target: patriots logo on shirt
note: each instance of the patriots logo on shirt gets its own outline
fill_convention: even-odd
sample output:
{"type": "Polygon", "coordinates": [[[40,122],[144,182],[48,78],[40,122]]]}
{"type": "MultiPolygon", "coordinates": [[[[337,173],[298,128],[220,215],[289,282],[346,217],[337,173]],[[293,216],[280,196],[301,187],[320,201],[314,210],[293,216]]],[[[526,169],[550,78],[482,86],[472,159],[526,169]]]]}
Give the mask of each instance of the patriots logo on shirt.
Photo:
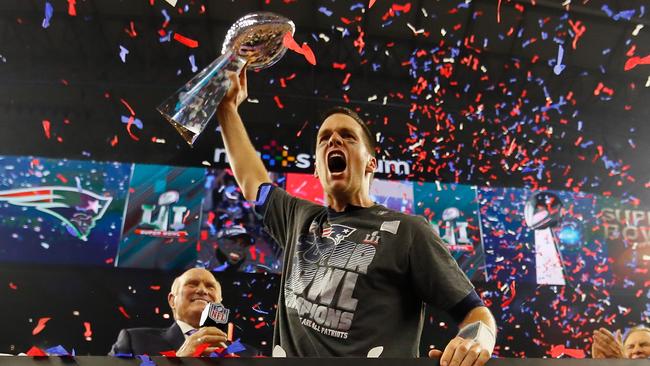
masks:
{"type": "Polygon", "coordinates": [[[319,235],[317,228],[318,226],[311,225],[309,235],[302,235],[298,243],[298,251],[302,256],[303,260],[309,263],[315,263],[320,260],[324,253],[327,253],[332,247],[341,243],[341,241],[351,235],[356,229],[342,225],[336,224],[325,227],[319,235]]]}
{"type": "Polygon", "coordinates": [[[333,241],[334,245],[340,244],[342,240],[346,238],[356,231],[356,229],[344,225],[336,224],[332,224],[332,225],[324,228],[322,233],[322,237],[333,241]]]}
{"type": "Polygon", "coordinates": [[[56,218],[64,224],[70,233],[83,241],[87,241],[89,235],[97,220],[101,219],[111,203],[113,198],[109,196],[101,196],[95,193],[81,188],[64,186],[43,186],[45,187],[25,188],[0,191],[0,202],[5,202],[12,205],[26,207],[32,207],[56,218]]]}

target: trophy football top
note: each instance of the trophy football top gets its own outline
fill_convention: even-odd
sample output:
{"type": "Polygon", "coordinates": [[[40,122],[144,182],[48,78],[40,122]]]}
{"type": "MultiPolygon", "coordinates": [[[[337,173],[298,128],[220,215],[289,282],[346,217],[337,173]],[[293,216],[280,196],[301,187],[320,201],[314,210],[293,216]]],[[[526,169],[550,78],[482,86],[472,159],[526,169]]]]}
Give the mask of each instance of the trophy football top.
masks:
{"type": "Polygon", "coordinates": [[[295,29],[294,23],[285,17],[269,12],[258,12],[246,15],[235,22],[228,31],[222,49],[222,54],[231,50],[248,61],[247,68],[252,70],[256,70],[266,68],[278,62],[287,50],[283,45],[283,38],[287,32],[294,33],[295,29]]]}

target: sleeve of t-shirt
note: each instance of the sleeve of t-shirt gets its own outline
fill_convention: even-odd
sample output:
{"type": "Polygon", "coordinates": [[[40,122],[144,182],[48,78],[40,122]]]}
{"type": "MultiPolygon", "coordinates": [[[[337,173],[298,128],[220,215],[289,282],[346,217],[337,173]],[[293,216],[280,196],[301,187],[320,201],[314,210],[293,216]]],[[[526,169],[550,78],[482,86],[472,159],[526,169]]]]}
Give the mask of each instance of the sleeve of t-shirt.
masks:
{"type": "Polygon", "coordinates": [[[304,214],[304,209],[312,206],[317,207],[314,203],[294,197],[289,194],[283,189],[269,183],[263,183],[258,189],[257,198],[255,202],[255,211],[263,217],[263,224],[269,234],[281,247],[285,248],[288,238],[288,234],[294,226],[297,218],[304,214]]]}
{"type": "Polygon", "coordinates": [[[446,246],[427,221],[418,216],[414,223],[414,230],[408,253],[410,266],[409,267],[410,273],[416,292],[426,303],[444,311],[448,311],[458,304],[474,291],[473,285],[459,267],[446,246]]]}

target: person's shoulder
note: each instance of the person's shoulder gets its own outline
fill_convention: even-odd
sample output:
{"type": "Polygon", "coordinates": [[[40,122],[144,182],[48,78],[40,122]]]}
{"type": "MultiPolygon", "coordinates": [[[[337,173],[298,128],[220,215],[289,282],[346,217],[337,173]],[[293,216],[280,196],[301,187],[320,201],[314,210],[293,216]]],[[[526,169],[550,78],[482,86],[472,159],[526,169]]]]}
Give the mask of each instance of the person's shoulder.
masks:
{"type": "Polygon", "coordinates": [[[143,327],[142,327],[137,327],[133,328],[126,328],[121,331],[128,333],[131,336],[139,336],[158,335],[164,333],[168,328],[143,327]]]}
{"type": "Polygon", "coordinates": [[[376,204],[375,207],[374,214],[378,216],[383,217],[394,219],[398,219],[405,222],[409,222],[423,224],[427,224],[426,219],[419,215],[397,211],[393,209],[384,206],[380,204],[376,204]]]}
{"type": "Polygon", "coordinates": [[[395,222],[395,225],[403,226],[408,227],[409,230],[425,230],[429,229],[429,224],[425,218],[419,215],[418,215],[397,211],[378,204],[375,209],[374,214],[385,223],[388,222],[395,222]]]}
{"type": "Polygon", "coordinates": [[[288,192],[284,188],[277,186],[271,186],[269,191],[264,198],[265,202],[269,198],[284,200],[292,200],[297,203],[301,206],[317,210],[325,210],[325,206],[317,203],[297,196],[288,192]]]}

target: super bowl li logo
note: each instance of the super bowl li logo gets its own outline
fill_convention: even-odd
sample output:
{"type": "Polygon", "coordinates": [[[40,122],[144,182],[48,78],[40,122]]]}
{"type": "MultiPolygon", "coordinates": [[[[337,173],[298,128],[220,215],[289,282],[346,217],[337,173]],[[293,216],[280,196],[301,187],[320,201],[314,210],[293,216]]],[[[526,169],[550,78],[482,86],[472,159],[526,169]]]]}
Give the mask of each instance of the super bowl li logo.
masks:
{"type": "Polygon", "coordinates": [[[157,204],[141,204],[142,213],[140,222],[135,232],[136,234],[149,236],[171,238],[180,238],[188,236],[186,229],[185,220],[189,214],[188,207],[174,204],[179,203],[180,195],[178,191],[170,190],[160,195],[157,204]]]}

